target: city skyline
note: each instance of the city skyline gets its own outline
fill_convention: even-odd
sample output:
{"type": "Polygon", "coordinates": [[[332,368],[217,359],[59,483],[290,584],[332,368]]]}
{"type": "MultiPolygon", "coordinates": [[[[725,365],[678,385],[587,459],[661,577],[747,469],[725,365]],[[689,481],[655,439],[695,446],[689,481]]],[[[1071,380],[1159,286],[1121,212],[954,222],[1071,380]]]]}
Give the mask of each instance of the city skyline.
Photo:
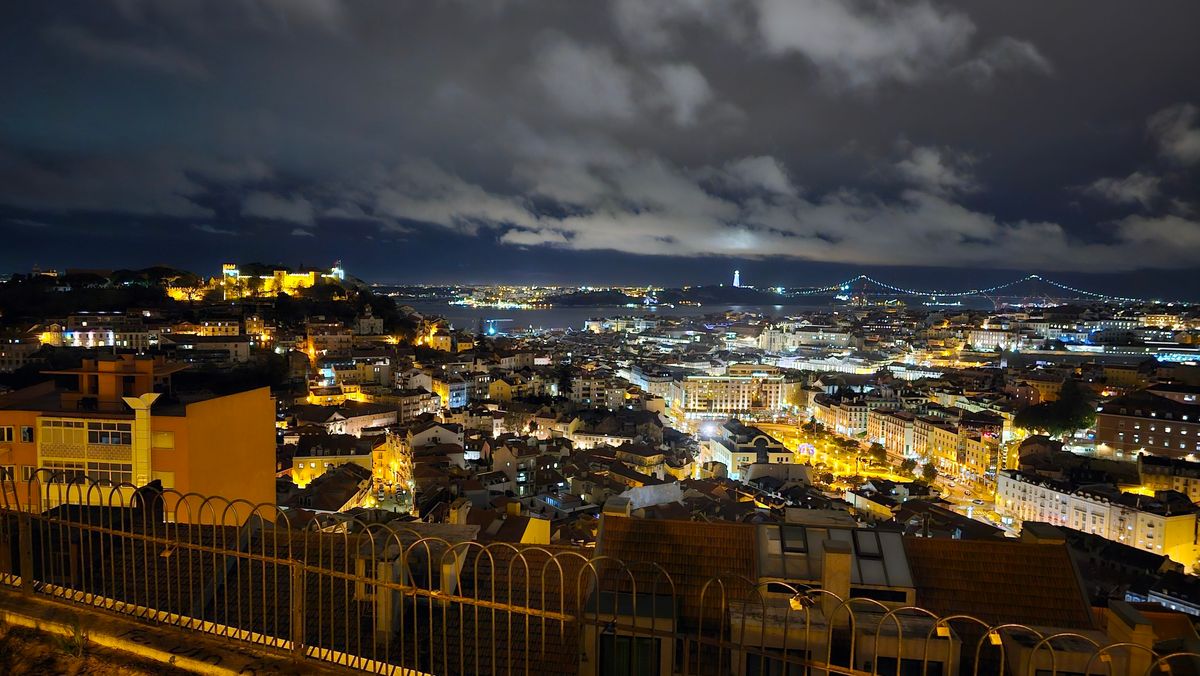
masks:
{"type": "Polygon", "coordinates": [[[0,671],[7,673],[354,673],[762,676],[766,674],[1200,674],[1200,77],[1200,2],[866,0],[97,0],[0,5],[0,671]]]}
{"type": "Polygon", "coordinates": [[[416,5],[260,2],[204,8],[146,3],[7,7],[6,38],[14,54],[0,68],[6,91],[0,135],[0,270],[23,271],[31,266],[136,268],[160,262],[200,271],[228,259],[320,264],[341,258],[364,278],[385,282],[726,284],[733,267],[765,285],[795,285],[865,272],[924,287],[948,279],[970,287],[1033,271],[1112,293],[1191,296],[1200,236],[1196,214],[1200,87],[1179,64],[1196,61],[1198,47],[1187,34],[1194,5],[1101,3],[1084,15],[1027,4],[1005,7],[918,2],[887,7],[830,3],[664,3],[651,10],[620,0],[565,12],[534,3],[416,5]]]}
{"type": "MultiPolygon", "coordinates": [[[[856,289],[867,283],[872,293],[885,296],[898,284],[899,296],[927,295],[923,291],[940,291],[956,295],[978,289],[1005,288],[1028,281],[1039,286],[1017,287],[1018,295],[1031,297],[1046,295],[1061,299],[1183,303],[1195,302],[1196,296],[1190,285],[1190,271],[1166,271],[1149,278],[1138,273],[1119,275],[1056,273],[1049,275],[1012,270],[971,271],[959,269],[942,269],[932,280],[926,276],[927,268],[882,268],[882,274],[869,272],[880,269],[843,266],[812,266],[821,271],[814,275],[784,275],[768,263],[742,265],[765,275],[765,279],[754,278],[754,283],[729,284],[729,275],[741,269],[711,268],[728,260],[708,261],[709,267],[690,278],[635,273],[624,279],[612,274],[601,275],[577,274],[572,276],[518,275],[503,279],[445,276],[363,277],[352,267],[348,274],[369,284],[380,286],[461,286],[572,287],[682,288],[726,285],[765,289],[806,289],[830,287],[847,282],[854,283],[856,289]],[[1055,286],[1065,292],[1078,292],[1055,295],[1055,286]]],[[[107,273],[122,270],[138,270],[156,267],[174,268],[208,278],[218,277],[225,257],[221,262],[194,267],[178,266],[166,261],[139,262],[106,266],[62,267],[36,262],[26,268],[0,271],[4,274],[22,275],[37,271],[63,274],[70,271],[107,273]]],[[[264,261],[240,261],[294,269],[324,269],[330,267],[321,261],[264,261]]]]}

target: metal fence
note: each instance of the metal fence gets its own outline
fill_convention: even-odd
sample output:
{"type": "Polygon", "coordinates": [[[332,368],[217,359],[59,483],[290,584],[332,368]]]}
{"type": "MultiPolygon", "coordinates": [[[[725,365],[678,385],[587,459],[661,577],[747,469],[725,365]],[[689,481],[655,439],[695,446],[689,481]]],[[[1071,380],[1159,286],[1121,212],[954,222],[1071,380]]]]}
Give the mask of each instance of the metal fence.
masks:
{"type": "Polygon", "coordinates": [[[1116,674],[1191,673],[1199,656],[1191,652],[1159,653],[1144,642],[1100,640],[1094,631],[1051,632],[1014,624],[994,626],[966,614],[942,617],[925,610],[867,599],[844,599],[819,589],[734,577],[684,584],[658,565],[629,565],[579,548],[474,542],[455,538],[454,526],[368,523],[339,515],[319,515],[302,521],[272,505],[95,483],[42,471],[28,481],[0,481],[0,581],[32,595],[46,595],[102,610],[292,652],[298,658],[386,674],[997,674],[1116,674]]]}

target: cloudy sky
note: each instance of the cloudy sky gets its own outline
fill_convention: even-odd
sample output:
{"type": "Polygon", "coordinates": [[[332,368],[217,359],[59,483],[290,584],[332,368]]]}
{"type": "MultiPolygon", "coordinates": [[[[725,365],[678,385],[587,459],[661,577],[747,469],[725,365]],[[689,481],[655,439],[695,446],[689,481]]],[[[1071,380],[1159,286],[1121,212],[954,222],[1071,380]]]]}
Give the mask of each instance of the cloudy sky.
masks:
{"type": "Polygon", "coordinates": [[[85,3],[4,3],[0,22],[0,272],[41,266],[133,267],[162,262],[213,273],[222,259],[327,264],[340,257],[351,272],[377,281],[717,283],[738,266],[752,283],[813,284],[864,271],[911,283],[983,283],[1030,271],[1107,289],[1200,294],[1200,39],[1200,2],[896,2],[816,0],[411,0],[163,0],[100,0],[85,3]]]}

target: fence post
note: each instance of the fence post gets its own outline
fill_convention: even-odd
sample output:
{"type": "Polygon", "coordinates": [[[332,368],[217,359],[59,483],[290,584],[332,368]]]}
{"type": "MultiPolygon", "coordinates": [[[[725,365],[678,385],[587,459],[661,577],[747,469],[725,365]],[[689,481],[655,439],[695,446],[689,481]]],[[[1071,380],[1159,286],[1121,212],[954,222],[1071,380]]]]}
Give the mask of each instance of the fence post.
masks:
{"type": "Polygon", "coordinates": [[[32,519],[30,514],[26,512],[19,512],[18,517],[18,542],[22,590],[26,593],[32,594],[34,590],[32,519]]]}
{"type": "Polygon", "coordinates": [[[290,595],[291,619],[290,625],[291,633],[292,650],[294,658],[302,658],[305,654],[305,570],[302,562],[297,560],[290,561],[291,573],[290,595]]]}

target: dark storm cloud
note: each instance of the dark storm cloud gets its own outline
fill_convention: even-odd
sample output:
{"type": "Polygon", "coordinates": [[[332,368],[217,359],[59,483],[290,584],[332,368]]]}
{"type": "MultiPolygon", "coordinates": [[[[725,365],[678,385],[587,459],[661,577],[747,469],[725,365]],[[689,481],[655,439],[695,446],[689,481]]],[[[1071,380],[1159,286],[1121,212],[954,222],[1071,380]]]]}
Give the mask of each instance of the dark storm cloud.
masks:
{"type": "MultiPolygon", "coordinates": [[[[168,228],[246,253],[272,249],[350,258],[368,235],[422,272],[421,261],[500,246],[535,266],[567,253],[608,266],[614,253],[707,261],[713,256],[885,266],[936,266],[1080,271],[1195,268],[1199,245],[1200,84],[1189,71],[1200,51],[1190,32],[1200,19],[1195,3],[1090,3],[1087,13],[1033,2],[1014,3],[850,0],[612,0],[608,2],[248,0],[222,2],[118,0],[79,4],[27,3],[1,9],[0,198],[6,233],[20,222],[121,223],[131,242],[168,228]]],[[[0,254],[0,263],[22,266],[36,250],[17,245],[0,254]]]]}

